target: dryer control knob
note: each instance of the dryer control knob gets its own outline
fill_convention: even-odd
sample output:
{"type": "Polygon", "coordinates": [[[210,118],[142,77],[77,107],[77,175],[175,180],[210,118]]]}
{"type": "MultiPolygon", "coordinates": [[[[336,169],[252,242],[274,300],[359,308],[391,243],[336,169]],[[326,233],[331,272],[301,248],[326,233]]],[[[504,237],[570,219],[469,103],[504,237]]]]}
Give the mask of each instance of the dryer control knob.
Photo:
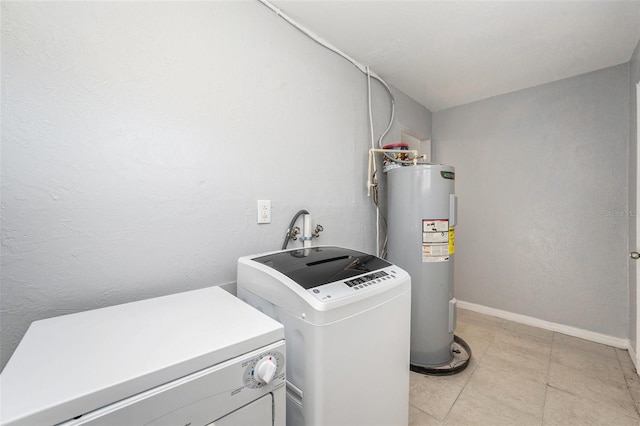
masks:
{"type": "Polygon", "coordinates": [[[276,360],[271,356],[267,356],[259,360],[256,364],[254,370],[254,378],[260,383],[266,384],[270,383],[274,376],[276,372],[277,368],[276,360]]]}

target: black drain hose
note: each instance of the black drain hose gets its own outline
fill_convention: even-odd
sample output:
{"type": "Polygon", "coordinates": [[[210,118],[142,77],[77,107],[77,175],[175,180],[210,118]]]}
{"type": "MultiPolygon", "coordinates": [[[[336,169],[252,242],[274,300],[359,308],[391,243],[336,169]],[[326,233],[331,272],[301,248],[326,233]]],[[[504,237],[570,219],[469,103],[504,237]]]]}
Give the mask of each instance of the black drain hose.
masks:
{"type": "Polygon", "coordinates": [[[418,366],[410,364],[410,370],[420,374],[438,376],[447,376],[456,374],[466,369],[471,359],[472,353],[471,349],[467,343],[461,338],[454,334],[454,342],[456,343],[468,354],[468,358],[462,362],[455,365],[446,365],[441,367],[433,368],[418,366]]]}
{"type": "Polygon", "coordinates": [[[303,210],[298,211],[293,217],[287,230],[284,241],[282,246],[282,250],[288,249],[287,248],[287,247],[293,228],[298,217],[304,214],[308,214],[310,213],[306,210],[302,209],[303,210]]]}

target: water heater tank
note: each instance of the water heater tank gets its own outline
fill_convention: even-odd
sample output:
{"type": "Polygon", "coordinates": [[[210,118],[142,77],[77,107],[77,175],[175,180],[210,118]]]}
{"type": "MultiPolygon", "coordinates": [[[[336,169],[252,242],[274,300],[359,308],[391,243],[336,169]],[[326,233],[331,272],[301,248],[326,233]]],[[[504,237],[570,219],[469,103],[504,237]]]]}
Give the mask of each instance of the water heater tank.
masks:
{"type": "Polygon", "coordinates": [[[454,193],[455,169],[450,166],[430,164],[399,167],[387,172],[388,192],[388,259],[408,272],[412,278],[411,327],[410,360],[412,367],[433,368],[449,363],[452,359],[452,349],[456,317],[456,301],[453,295],[454,229],[456,222],[456,197],[454,193]]]}

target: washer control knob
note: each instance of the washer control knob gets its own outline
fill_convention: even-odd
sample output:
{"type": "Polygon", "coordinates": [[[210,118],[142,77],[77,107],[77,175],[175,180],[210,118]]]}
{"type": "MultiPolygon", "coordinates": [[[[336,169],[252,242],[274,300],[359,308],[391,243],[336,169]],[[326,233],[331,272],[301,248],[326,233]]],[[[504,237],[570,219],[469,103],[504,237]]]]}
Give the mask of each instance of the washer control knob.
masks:
{"type": "Polygon", "coordinates": [[[266,384],[270,383],[276,373],[277,367],[276,361],[273,356],[266,356],[257,362],[254,368],[254,378],[260,383],[266,384]]]}

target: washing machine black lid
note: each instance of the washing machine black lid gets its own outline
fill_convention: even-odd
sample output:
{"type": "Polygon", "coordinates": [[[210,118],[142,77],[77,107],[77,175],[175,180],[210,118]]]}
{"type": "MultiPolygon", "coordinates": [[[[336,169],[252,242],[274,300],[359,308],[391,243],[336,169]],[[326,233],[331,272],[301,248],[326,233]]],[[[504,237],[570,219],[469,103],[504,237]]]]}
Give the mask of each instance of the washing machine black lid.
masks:
{"type": "Polygon", "coordinates": [[[309,289],[333,282],[338,281],[391,266],[388,262],[375,256],[348,249],[336,247],[316,247],[312,248],[281,252],[252,259],[286,275],[305,289],[309,289]]]}

